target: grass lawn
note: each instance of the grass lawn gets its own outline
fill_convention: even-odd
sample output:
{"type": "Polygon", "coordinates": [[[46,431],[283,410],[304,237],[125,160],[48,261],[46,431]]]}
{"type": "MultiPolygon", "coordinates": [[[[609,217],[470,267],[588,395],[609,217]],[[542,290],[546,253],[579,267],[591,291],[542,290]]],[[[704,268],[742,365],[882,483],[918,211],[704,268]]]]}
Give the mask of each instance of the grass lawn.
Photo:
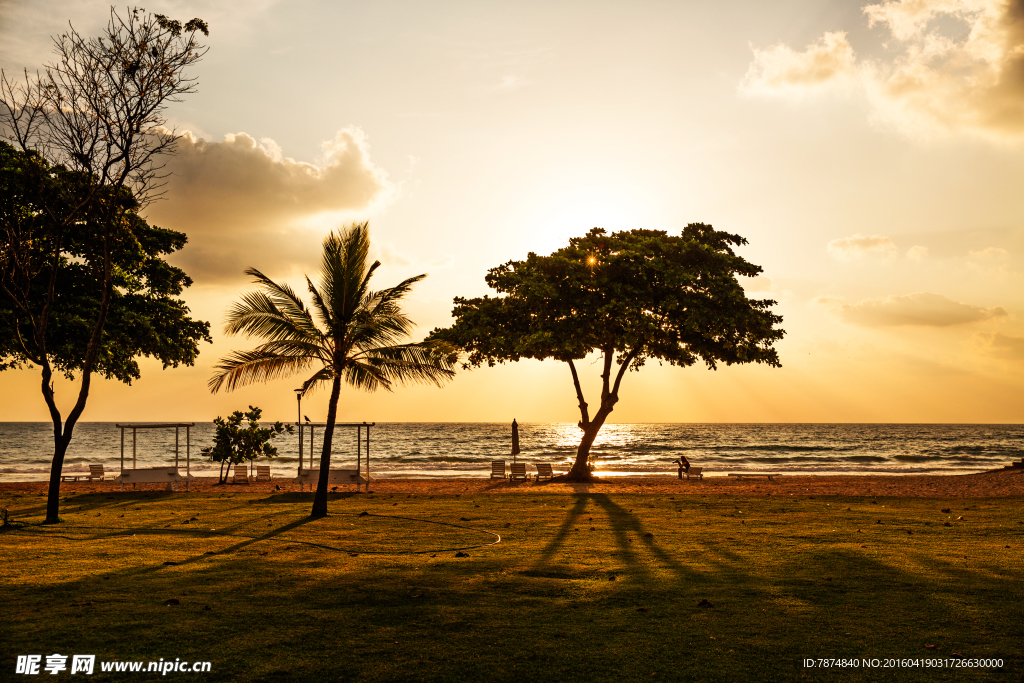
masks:
{"type": "Polygon", "coordinates": [[[39,494],[0,493],[0,507],[9,507],[18,527],[0,533],[0,642],[3,680],[39,680],[12,674],[19,654],[96,654],[98,664],[90,680],[187,679],[238,681],[554,681],[1021,680],[1024,675],[1024,589],[1021,584],[1024,513],[1021,499],[921,499],[772,496],[764,497],[515,493],[504,495],[333,494],[328,519],[309,521],[310,494],[227,493],[130,493],[67,495],[60,525],[40,526],[46,500],[39,494]],[[101,673],[99,661],[211,661],[209,674],[101,673]],[[803,658],[878,659],[879,668],[808,669],[803,658]],[[1003,659],[1000,670],[951,668],[956,656],[1003,659]],[[893,659],[945,659],[950,668],[880,668],[893,659]]]}

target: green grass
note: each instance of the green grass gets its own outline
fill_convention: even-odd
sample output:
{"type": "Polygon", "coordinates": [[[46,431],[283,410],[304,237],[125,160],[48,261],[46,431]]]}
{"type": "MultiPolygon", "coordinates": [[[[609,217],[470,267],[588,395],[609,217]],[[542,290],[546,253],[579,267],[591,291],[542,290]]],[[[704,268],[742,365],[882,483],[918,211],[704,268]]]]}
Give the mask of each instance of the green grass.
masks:
{"type": "MultiPolygon", "coordinates": [[[[308,520],[308,494],[92,494],[66,496],[60,526],[40,526],[45,498],[7,492],[0,500],[24,526],[0,534],[2,679],[9,677],[17,654],[96,654],[98,660],[211,660],[213,670],[201,680],[550,681],[1020,680],[1024,671],[1024,590],[1021,586],[1024,510],[1019,499],[925,499],[546,494],[423,496],[368,494],[333,496],[328,519],[308,520]],[[806,670],[802,658],[948,658],[954,655],[1003,658],[1003,669],[806,670]],[[466,549],[469,557],[455,558],[456,549],[494,542],[480,529],[502,535],[500,544],[466,549]]],[[[156,674],[97,674],[89,680],[154,678],[156,674]]]]}

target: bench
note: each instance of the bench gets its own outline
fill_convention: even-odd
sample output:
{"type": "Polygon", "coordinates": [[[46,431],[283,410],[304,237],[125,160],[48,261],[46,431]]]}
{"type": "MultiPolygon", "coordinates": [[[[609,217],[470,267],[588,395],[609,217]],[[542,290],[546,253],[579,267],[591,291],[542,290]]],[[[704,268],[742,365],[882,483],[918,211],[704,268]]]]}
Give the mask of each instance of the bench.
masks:
{"type": "Polygon", "coordinates": [[[176,466],[167,467],[126,469],[114,479],[114,483],[120,483],[122,491],[126,482],[134,485],[140,483],[166,483],[168,490],[175,490],[176,482],[185,481],[187,488],[190,480],[195,477],[181,475],[176,466]]]}
{"type": "Polygon", "coordinates": [[[104,481],[104,470],[102,464],[88,466],[90,470],[89,474],[77,474],[61,475],[61,482],[68,481],[76,482],[80,479],[84,479],[90,482],[97,480],[104,481]]]}
{"type": "MultiPolygon", "coordinates": [[[[353,469],[330,469],[328,475],[328,484],[356,484],[357,488],[362,483],[368,483],[368,481],[360,475],[359,470],[353,469]]],[[[312,492],[314,485],[318,485],[320,473],[320,469],[305,469],[293,480],[300,485],[300,492],[305,484],[309,484],[312,492]]]]}
{"type": "Polygon", "coordinates": [[[496,478],[504,479],[506,478],[505,469],[505,460],[491,461],[491,472],[490,479],[498,479],[496,478]]]}
{"type": "Polygon", "coordinates": [[[231,483],[233,484],[242,483],[249,484],[249,478],[246,465],[236,465],[234,468],[234,474],[231,483]]]}
{"type": "Polygon", "coordinates": [[[550,479],[552,479],[554,475],[551,464],[543,463],[536,463],[537,472],[536,479],[538,481],[543,477],[550,479]]]}
{"type": "Polygon", "coordinates": [[[692,478],[701,480],[702,482],[703,476],[702,471],[702,467],[693,467],[691,466],[688,471],[684,472],[686,479],[689,480],[692,478]]]}
{"type": "Polygon", "coordinates": [[[777,473],[728,473],[728,477],[745,478],[753,478],[757,477],[766,478],[769,480],[773,480],[773,477],[782,476],[781,474],[777,473]]]}
{"type": "Polygon", "coordinates": [[[270,466],[257,466],[257,475],[255,480],[256,482],[267,481],[271,481],[271,475],[270,466]]]}
{"type": "Polygon", "coordinates": [[[526,463],[513,463],[511,466],[510,480],[514,480],[520,479],[526,481],[528,480],[528,476],[526,472],[526,463]]]}

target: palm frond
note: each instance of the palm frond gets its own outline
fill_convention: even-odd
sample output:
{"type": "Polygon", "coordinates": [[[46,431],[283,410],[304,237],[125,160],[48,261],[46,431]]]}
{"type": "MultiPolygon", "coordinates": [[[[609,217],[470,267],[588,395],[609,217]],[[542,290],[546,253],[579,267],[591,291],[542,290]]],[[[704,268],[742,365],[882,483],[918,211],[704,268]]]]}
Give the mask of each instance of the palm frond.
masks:
{"type": "Polygon", "coordinates": [[[254,268],[246,269],[246,273],[253,277],[255,282],[263,287],[268,297],[283,314],[295,320],[297,324],[305,328],[310,335],[320,334],[312,320],[311,316],[304,303],[290,286],[285,283],[277,283],[266,276],[260,271],[254,268]]]}
{"type": "Polygon", "coordinates": [[[425,383],[440,386],[453,377],[458,360],[457,354],[450,346],[438,342],[401,344],[369,350],[355,359],[360,363],[372,369],[372,373],[382,385],[389,390],[392,384],[425,383]]]}
{"type": "Polygon", "coordinates": [[[228,334],[242,333],[267,340],[253,351],[237,351],[220,360],[208,384],[212,392],[283,377],[319,364],[320,368],[303,383],[302,394],[335,381],[339,374],[351,387],[371,391],[381,388],[391,391],[395,384],[426,383],[439,386],[453,377],[458,358],[454,349],[440,342],[406,342],[416,325],[401,309],[400,302],[426,274],[410,277],[395,286],[378,291],[369,290],[369,281],[381,263],[368,264],[369,242],[368,224],[363,222],[329,234],[324,241],[319,285],[305,278],[313,302],[308,308],[288,285],[276,283],[256,268],[246,270],[260,289],[246,293],[228,311],[225,330],[228,334]]]}
{"type": "Polygon", "coordinates": [[[310,321],[295,318],[281,311],[273,301],[262,292],[252,291],[244,294],[241,299],[230,307],[225,317],[224,332],[229,335],[242,334],[252,337],[260,337],[274,339],[293,339],[314,340],[320,337],[320,333],[314,326],[310,329],[310,321]]]}
{"type": "Polygon", "coordinates": [[[230,391],[237,387],[256,382],[263,382],[286,376],[302,370],[311,365],[312,359],[307,356],[294,356],[275,353],[265,350],[262,346],[250,351],[236,351],[224,358],[214,367],[215,373],[207,383],[212,393],[218,392],[221,388],[230,391]]]}
{"type": "Polygon", "coordinates": [[[348,225],[341,233],[332,232],[324,241],[324,253],[321,266],[321,289],[325,302],[330,308],[336,323],[336,332],[350,321],[358,311],[370,278],[379,265],[378,261],[367,267],[370,243],[367,222],[357,224],[348,225]]]}
{"type": "Polygon", "coordinates": [[[379,388],[391,391],[391,384],[374,363],[368,363],[360,359],[355,359],[347,363],[342,375],[346,383],[351,386],[365,391],[372,392],[379,388]]]}
{"type": "Polygon", "coordinates": [[[307,276],[306,278],[307,288],[313,299],[313,303],[324,326],[333,333],[335,328],[333,312],[325,301],[323,297],[312,282],[307,276]]]}
{"type": "Polygon", "coordinates": [[[301,394],[303,396],[320,386],[328,384],[334,377],[334,371],[328,366],[321,368],[309,378],[303,382],[301,394]]]}

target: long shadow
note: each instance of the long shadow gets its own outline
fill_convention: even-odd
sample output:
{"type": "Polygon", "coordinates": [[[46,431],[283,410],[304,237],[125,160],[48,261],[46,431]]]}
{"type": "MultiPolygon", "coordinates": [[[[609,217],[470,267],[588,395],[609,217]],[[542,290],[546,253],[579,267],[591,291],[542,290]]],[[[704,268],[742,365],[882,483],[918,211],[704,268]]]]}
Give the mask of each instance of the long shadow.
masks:
{"type": "MultiPolygon", "coordinates": [[[[174,562],[172,566],[183,566],[207,559],[212,556],[231,554],[253,544],[263,541],[270,540],[282,534],[300,527],[316,520],[310,517],[304,517],[251,538],[246,538],[231,546],[215,551],[209,551],[201,555],[174,562]]],[[[98,535],[82,540],[106,540],[119,537],[128,537],[141,535],[150,536],[203,536],[212,538],[231,536],[226,530],[210,531],[187,529],[163,529],[143,528],[115,532],[107,534],[98,535]]],[[[158,571],[166,565],[164,564],[137,567],[134,572],[126,572],[126,574],[142,575],[158,571]]]]}
{"type": "Polygon", "coordinates": [[[583,513],[586,507],[587,496],[577,496],[574,505],[568,512],[566,517],[555,536],[544,548],[541,553],[535,566],[535,570],[543,569],[543,565],[548,564],[557,551],[561,548],[577,520],[583,513]]]}
{"type": "MultiPolygon", "coordinates": [[[[267,532],[260,536],[253,538],[249,538],[234,545],[219,551],[214,551],[213,555],[221,555],[235,552],[243,548],[258,542],[271,539],[281,534],[318,520],[308,516],[299,519],[267,532]]],[[[204,556],[193,558],[178,564],[185,564],[196,561],[203,558],[204,556]]]]}
{"type": "Polygon", "coordinates": [[[636,566],[647,572],[646,563],[641,561],[627,533],[632,532],[643,546],[663,564],[672,568],[680,578],[686,578],[693,577],[696,573],[690,568],[685,566],[656,543],[653,535],[649,535],[641,520],[614,502],[606,494],[597,494],[590,497],[605,510],[609,518],[613,523],[612,527],[617,543],[626,557],[636,566]]]}
{"type": "MultiPolygon", "coordinates": [[[[544,547],[532,571],[544,572],[563,545],[591,501],[604,510],[617,547],[616,555],[640,581],[649,581],[653,578],[650,569],[650,562],[641,556],[640,546],[663,566],[670,569],[681,581],[696,581],[702,576],[701,572],[682,562],[658,544],[654,535],[648,535],[648,531],[639,517],[617,504],[606,494],[577,494],[574,503],[554,536],[544,547]]],[[[717,543],[703,543],[701,562],[716,566],[718,570],[735,573],[742,564],[738,555],[725,550],[717,543]],[[709,555],[713,551],[719,557],[713,558],[709,555]]]]}
{"type": "MultiPolygon", "coordinates": [[[[252,504],[289,504],[309,502],[312,501],[313,492],[282,492],[272,494],[265,498],[252,500],[252,504]]],[[[328,492],[328,500],[341,500],[366,495],[362,492],[350,491],[344,492],[328,492]]]]}

